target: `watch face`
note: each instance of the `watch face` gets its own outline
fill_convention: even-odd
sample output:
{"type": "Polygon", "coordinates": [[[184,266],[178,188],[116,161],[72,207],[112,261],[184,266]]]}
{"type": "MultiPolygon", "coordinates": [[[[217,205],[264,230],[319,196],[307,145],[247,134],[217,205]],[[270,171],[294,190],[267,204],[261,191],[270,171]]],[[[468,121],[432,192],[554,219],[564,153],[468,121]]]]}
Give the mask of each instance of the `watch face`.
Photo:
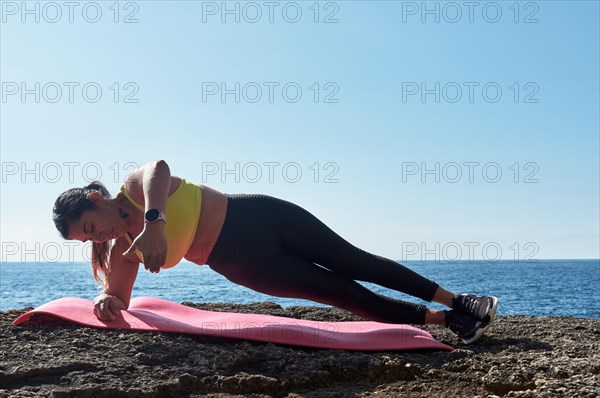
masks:
{"type": "Polygon", "coordinates": [[[145,214],[145,220],[150,222],[154,221],[158,219],[160,215],[159,211],[156,209],[149,209],[145,214]]]}

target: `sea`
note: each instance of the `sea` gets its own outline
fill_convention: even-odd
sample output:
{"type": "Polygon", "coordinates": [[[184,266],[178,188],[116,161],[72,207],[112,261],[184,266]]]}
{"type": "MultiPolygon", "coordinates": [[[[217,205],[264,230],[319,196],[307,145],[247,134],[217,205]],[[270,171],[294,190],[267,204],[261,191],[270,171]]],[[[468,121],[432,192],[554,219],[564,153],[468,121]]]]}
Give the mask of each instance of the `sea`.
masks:
{"type": "MultiPolygon", "coordinates": [[[[403,265],[436,282],[446,289],[458,293],[486,294],[498,296],[500,304],[497,315],[566,316],[584,318],[600,318],[600,260],[537,260],[526,261],[499,260],[442,262],[438,261],[403,261],[403,265]]],[[[61,263],[1,262],[0,267],[0,311],[36,306],[64,297],[77,297],[91,300],[101,292],[98,288],[99,284],[93,279],[90,263],[76,262],[61,263]]],[[[152,296],[176,302],[226,302],[243,304],[265,301],[273,302],[285,307],[300,305],[325,306],[325,305],[302,299],[283,298],[262,294],[231,282],[205,265],[201,266],[183,261],[175,267],[153,274],[141,267],[133,290],[133,296],[152,296]]],[[[429,303],[417,298],[367,282],[360,283],[378,293],[403,300],[427,305],[434,309],[446,309],[442,304],[429,303]]]]}

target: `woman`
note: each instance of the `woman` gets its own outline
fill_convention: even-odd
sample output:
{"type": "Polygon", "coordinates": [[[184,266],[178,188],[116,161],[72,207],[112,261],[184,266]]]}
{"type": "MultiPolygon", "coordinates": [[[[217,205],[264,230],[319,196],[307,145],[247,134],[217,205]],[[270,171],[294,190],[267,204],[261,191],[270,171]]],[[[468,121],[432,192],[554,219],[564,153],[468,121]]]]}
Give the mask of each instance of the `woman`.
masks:
{"type": "Polygon", "coordinates": [[[64,239],[92,240],[92,266],[94,277],[103,284],[104,293],[94,299],[94,312],[99,319],[109,321],[121,310],[127,310],[140,261],[152,273],[174,266],[183,258],[200,265],[206,264],[233,282],[272,296],[304,298],[348,310],[368,320],[405,324],[436,324],[448,327],[458,335],[465,344],[472,343],[482,335],[495,317],[498,300],[491,296],[458,295],[442,288],[436,283],[391,260],[364,251],[347,242],[306,210],[290,202],[265,195],[253,194],[224,194],[204,185],[197,185],[172,175],[165,161],[152,162],[128,175],[119,193],[114,199],[100,182],[95,182],[83,188],[73,188],[60,195],[53,208],[53,221],[64,239]],[[426,300],[444,304],[453,310],[438,311],[419,305],[379,295],[362,286],[356,280],[372,282],[426,300]]]}

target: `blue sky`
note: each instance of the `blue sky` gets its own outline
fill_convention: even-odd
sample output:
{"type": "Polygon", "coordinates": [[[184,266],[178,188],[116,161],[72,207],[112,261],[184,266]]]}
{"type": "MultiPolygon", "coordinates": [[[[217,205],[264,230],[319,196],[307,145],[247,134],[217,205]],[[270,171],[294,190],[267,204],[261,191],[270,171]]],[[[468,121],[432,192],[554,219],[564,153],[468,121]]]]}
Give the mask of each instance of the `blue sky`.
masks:
{"type": "MultiPolygon", "coordinates": [[[[228,193],[263,193],[287,199],[305,207],[346,239],[365,250],[397,260],[581,258],[599,258],[599,7],[597,1],[489,2],[479,2],[471,17],[464,3],[427,2],[428,9],[439,9],[439,21],[422,10],[422,2],[380,1],[276,2],[271,23],[264,3],[228,2],[229,10],[238,7],[239,15],[223,13],[222,2],[172,1],[119,2],[116,16],[114,2],[80,2],[69,23],[69,8],[42,2],[3,2],[0,44],[2,189],[0,193],[2,261],[42,261],[55,258],[50,244],[65,262],[73,257],[53,227],[50,210],[58,193],[98,176],[115,194],[130,167],[165,158],[174,174],[228,193]],[[222,86],[231,93],[220,97],[222,86]],[[34,13],[23,12],[23,3],[34,13]],[[217,175],[207,172],[217,166],[217,175]]],[[[73,259],[78,260],[82,251],[77,245],[73,259]]]]}

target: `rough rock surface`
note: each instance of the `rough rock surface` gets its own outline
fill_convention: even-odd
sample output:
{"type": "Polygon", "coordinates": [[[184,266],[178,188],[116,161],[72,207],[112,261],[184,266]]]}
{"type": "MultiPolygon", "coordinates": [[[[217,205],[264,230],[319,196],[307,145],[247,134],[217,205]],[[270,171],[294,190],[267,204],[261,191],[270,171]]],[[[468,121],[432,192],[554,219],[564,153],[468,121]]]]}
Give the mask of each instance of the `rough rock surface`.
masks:
{"type": "MultiPolygon", "coordinates": [[[[539,317],[519,316],[497,317],[493,327],[475,344],[463,347],[449,330],[437,326],[421,326],[439,340],[459,348],[454,351],[358,352],[304,348],[220,338],[162,333],[95,329],[79,327],[57,320],[49,325],[13,326],[11,321],[31,308],[0,312],[0,397],[237,397],[445,397],[600,397],[600,320],[563,317],[539,317]]],[[[216,311],[252,312],[324,321],[361,320],[342,310],[318,307],[291,307],[284,309],[274,303],[260,303],[248,305],[183,303],[194,307],[216,311]]]]}

